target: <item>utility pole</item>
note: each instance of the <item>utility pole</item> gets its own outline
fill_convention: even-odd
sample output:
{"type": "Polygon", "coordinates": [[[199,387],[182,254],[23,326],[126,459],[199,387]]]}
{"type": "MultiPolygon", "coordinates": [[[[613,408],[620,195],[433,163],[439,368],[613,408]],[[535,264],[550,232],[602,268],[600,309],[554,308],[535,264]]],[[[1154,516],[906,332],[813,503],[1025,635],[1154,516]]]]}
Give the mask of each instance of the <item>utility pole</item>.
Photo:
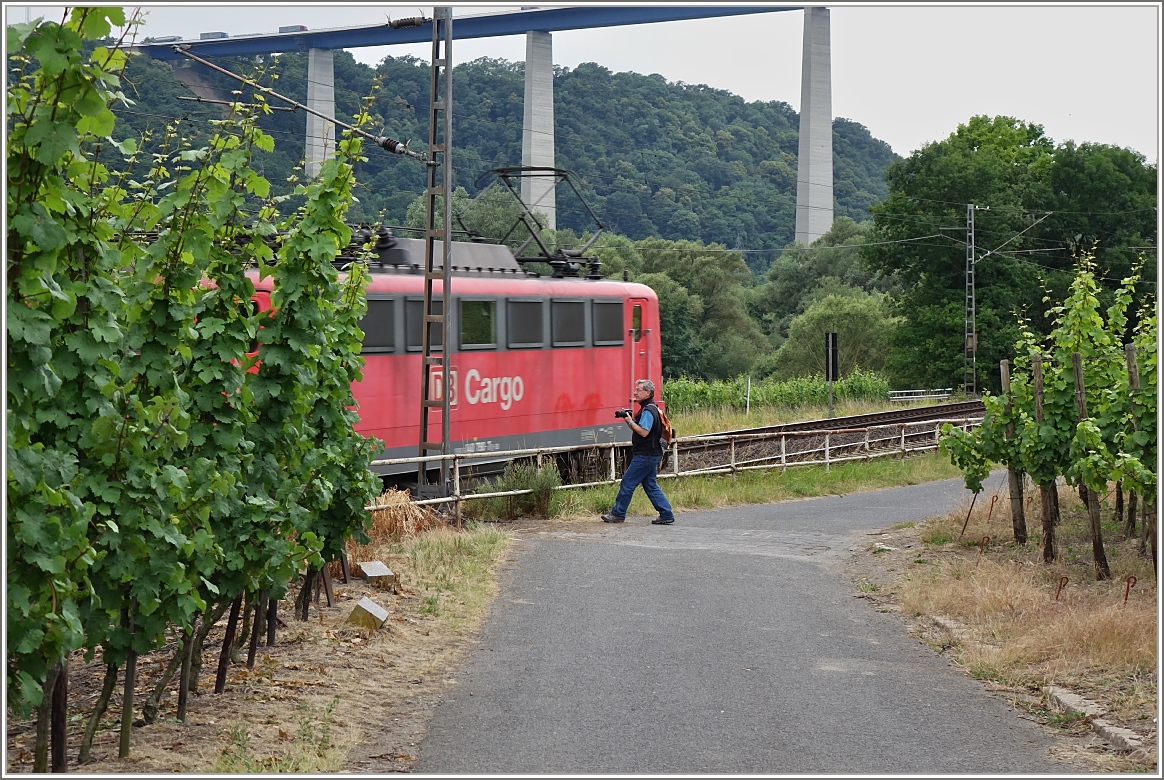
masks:
{"type": "Polygon", "coordinates": [[[975,282],[975,237],[974,214],[976,210],[989,210],[989,207],[967,204],[966,232],[967,230],[966,248],[965,315],[964,342],[964,373],[963,392],[968,396],[976,396],[976,350],[977,344],[975,282]]]}
{"type": "MultiPolygon", "coordinates": [[[[450,366],[452,343],[450,331],[451,279],[452,110],[451,57],[452,31],[452,7],[436,7],[432,21],[432,51],[430,77],[429,137],[425,247],[424,293],[421,320],[421,361],[422,375],[419,448],[420,458],[437,451],[440,455],[449,455],[450,427],[450,366]],[[438,442],[430,433],[430,414],[439,410],[441,435],[438,442]],[[434,280],[441,282],[440,312],[436,311],[433,293],[434,280]],[[438,239],[443,251],[441,272],[434,271],[438,239]],[[439,329],[441,336],[438,354],[434,349],[432,329],[439,329]],[[438,215],[438,200],[443,209],[438,215]]],[[[422,498],[427,483],[427,463],[421,461],[418,465],[417,495],[422,498]]],[[[447,489],[449,464],[441,460],[439,493],[447,489]]]]}
{"type": "Polygon", "coordinates": [[[975,269],[976,263],[997,252],[1005,246],[1053,214],[1048,212],[992,250],[985,253],[980,257],[975,258],[974,212],[978,210],[989,211],[990,207],[967,204],[966,273],[966,304],[965,327],[964,378],[964,393],[970,396],[976,396],[976,352],[977,346],[975,284],[975,269]]]}

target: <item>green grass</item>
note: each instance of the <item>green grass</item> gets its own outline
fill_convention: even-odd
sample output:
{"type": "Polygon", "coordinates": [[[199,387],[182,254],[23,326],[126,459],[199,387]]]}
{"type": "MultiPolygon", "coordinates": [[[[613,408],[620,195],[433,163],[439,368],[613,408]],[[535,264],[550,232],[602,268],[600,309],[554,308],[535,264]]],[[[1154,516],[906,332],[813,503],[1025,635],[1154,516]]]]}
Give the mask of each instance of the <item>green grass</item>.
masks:
{"type": "MultiPolygon", "coordinates": [[[[722,476],[699,476],[660,479],[659,483],[675,510],[709,509],[730,506],[769,503],[793,499],[845,494],[882,488],[916,484],[959,476],[960,472],[941,455],[931,453],[903,460],[895,458],[838,464],[826,471],[823,466],[796,467],[783,472],[778,469],[765,471],[759,470],[740,473],[734,479],[722,476]]],[[[552,515],[597,514],[609,511],[617,492],[617,485],[556,492],[552,515]]],[[[629,510],[631,515],[651,515],[655,512],[643,492],[637,488],[629,510]]]]}
{"type": "MultiPolygon", "coordinates": [[[[777,406],[763,407],[752,407],[747,415],[743,409],[729,406],[703,407],[697,410],[668,412],[679,437],[692,436],[756,427],[829,418],[827,404],[808,404],[800,407],[777,406]]],[[[839,417],[905,409],[934,403],[916,404],[894,404],[886,400],[845,400],[834,403],[834,416],[839,417]]]]}

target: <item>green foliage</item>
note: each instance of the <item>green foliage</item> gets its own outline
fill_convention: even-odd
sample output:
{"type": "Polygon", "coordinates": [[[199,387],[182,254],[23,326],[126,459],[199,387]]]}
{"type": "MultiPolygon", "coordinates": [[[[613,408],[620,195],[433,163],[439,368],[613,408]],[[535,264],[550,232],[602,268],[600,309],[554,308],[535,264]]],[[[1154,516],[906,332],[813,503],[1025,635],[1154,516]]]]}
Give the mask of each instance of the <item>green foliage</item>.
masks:
{"type": "Polygon", "coordinates": [[[1011,400],[986,396],[986,414],[981,427],[969,433],[946,427],[940,442],[954,464],[964,471],[968,489],[979,491],[992,463],[1006,464],[1030,474],[1037,485],[1046,485],[1063,475],[1072,483],[1105,493],[1109,481],[1118,481],[1144,495],[1154,494],[1156,484],[1155,405],[1156,383],[1156,317],[1151,314],[1142,315],[1133,336],[1141,368],[1141,391],[1132,392],[1121,339],[1138,279],[1137,272],[1123,280],[1106,312],[1100,307],[1094,262],[1087,256],[1080,263],[1064,304],[1049,307],[1046,315],[1056,323],[1050,335],[1042,339],[1026,322],[1021,323],[1022,337],[1016,344],[1011,400]],[[1079,419],[1072,355],[1080,354],[1088,419],[1079,419]],[[1040,356],[1043,379],[1042,422],[1036,416],[1033,370],[1035,356],[1040,356]],[[1014,425],[1015,437],[1006,442],[1004,432],[1008,423],[1014,425]]]}
{"type": "MultiPolygon", "coordinates": [[[[750,102],[709,86],[669,83],[657,74],[615,73],[590,62],[573,69],[557,68],[554,77],[557,164],[579,175],[584,197],[610,231],[638,240],[650,237],[694,240],[752,249],[785,247],[794,237],[798,117],[786,102],[750,102]]],[[[455,188],[462,187],[473,197],[488,181],[480,176],[493,168],[521,164],[524,65],[491,57],[456,65],[453,72],[455,188]]],[[[375,78],[387,85],[368,108],[372,121],[395,138],[419,140],[427,137],[428,63],[411,56],[387,57],[375,68],[356,62],[350,52],[336,51],[334,59],[337,116],[356,116],[375,78]]],[[[198,64],[172,65],[134,56],[127,76],[139,108],[123,115],[138,135],[159,120],[139,114],[190,117],[188,134],[201,139],[205,122],[217,109],[176,100],[183,91],[170,73],[186,78],[189,72],[227,99],[238,85],[198,64]]],[[[887,193],[882,172],[897,156],[858,123],[838,118],[833,125],[834,170],[837,216],[868,220],[870,206],[887,193]]],[[[376,153],[357,163],[358,202],[350,206],[347,221],[400,223],[424,186],[410,161],[376,153]]],[[[291,189],[281,184],[304,157],[302,114],[276,111],[263,117],[261,127],[280,142],[275,152],[255,159],[259,170],[285,195],[291,189]]],[[[219,63],[235,72],[263,71],[279,78],[279,92],[303,103],[307,99],[307,55],[291,53],[247,59],[224,59],[219,63]]],[[[593,227],[585,208],[559,193],[557,226],[579,234],[593,227]]],[[[772,255],[761,251],[747,256],[754,270],[764,271],[772,255]]]]}
{"type": "MultiPolygon", "coordinates": [[[[1041,299],[1044,288],[1056,299],[1063,298],[1071,281],[1074,256],[1084,248],[1093,252],[1098,265],[1099,296],[1108,306],[1123,279],[1131,275],[1139,247],[1155,243],[1157,169],[1134,151],[1093,144],[1053,143],[1039,126],[1008,117],[975,116],[945,139],[927,145],[886,169],[889,197],[871,208],[875,226],[863,251],[871,270],[896,277],[904,289],[894,298],[904,324],[896,331],[887,359],[887,370],[898,386],[950,386],[962,382],[967,203],[989,208],[975,211],[975,274],[978,344],[979,385],[999,389],[998,365],[1020,338],[1019,318],[1033,316],[1030,327],[1045,337],[1055,325],[1050,314],[1042,315],[1041,299]]],[[[1135,287],[1135,298],[1141,302],[1149,289],[1141,283],[1135,287]]]]}
{"type": "Polygon", "coordinates": [[[92,592],[89,570],[96,560],[92,534],[117,529],[113,516],[99,515],[83,489],[91,472],[105,470],[93,442],[118,416],[112,399],[124,346],[123,298],[117,280],[127,260],[117,249],[105,213],[115,205],[106,168],[87,164],[85,149],[102,142],[114,122],[107,105],[118,95],[118,73],[125,60],[120,51],[98,48],[83,57],[81,42],[107,36],[112,26],[125,24],[121,8],[74,9],[64,23],[14,25],[7,28],[11,71],[7,99],[8,143],[7,149],[6,384],[6,546],[7,700],[13,711],[22,715],[40,703],[46,671],[84,643],[82,616],[92,592]]]}
{"type": "Polygon", "coordinates": [[[512,520],[525,516],[549,517],[554,488],[562,484],[560,474],[554,462],[549,462],[539,467],[531,460],[513,460],[506,467],[501,477],[484,485],[475,492],[486,493],[516,490],[530,490],[534,492],[520,495],[499,497],[472,502],[468,506],[483,517],[496,517],[512,520]]]}
{"type": "Polygon", "coordinates": [[[333,555],[370,520],[363,509],[380,487],[366,465],[379,445],[356,434],[351,382],[358,378],[365,272],[355,267],[341,280],[331,262],[351,236],[342,219],[352,200],[352,159],[359,157],[359,142],[346,138],[317,181],[296,193],[304,202],[275,243],[277,209],[267,180],[254,171],[253,156],[274,144],[256,125],[264,103],[248,113],[236,104],[200,147],[169,126],[149,149],[131,139],[112,141],[124,50],[91,45],[125,20],[119,9],[74,9],[64,25],[46,23],[8,28],[13,76],[9,90],[7,324],[7,575],[7,693],[12,712],[24,714],[39,703],[47,669],[75,649],[100,650],[111,665],[161,645],[174,628],[188,630],[197,617],[243,590],[282,591],[299,570],[333,555]],[[243,271],[251,257],[275,277],[275,315],[263,319],[261,363],[253,373],[247,352],[261,325],[249,305],[254,289],[243,271]]]}
{"type": "MultiPolygon", "coordinates": [[[[663,383],[663,398],[670,412],[677,413],[718,407],[744,410],[748,393],[747,377],[740,377],[730,380],[704,381],[681,376],[663,383]]],[[[828,391],[827,383],[821,375],[783,381],[770,379],[752,380],[750,402],[752,408],[773,407],[798,408],[811,405],[823,405],[827,403],[828,391]]],[[[883,401],[888,398],[889,384],[875,374],[856,368],[848,377],[834,383],[834,400],[883,401]]]]}
{"type": "Polygon", "coordinates": [[[854,290],[848,294],[831,294],[810,304],[805,312],[792,320],[787,339],[776,354],[772,374],[778,378],[790,378],[825,373],[825,333],[836,332],[838,345],[838,369],[842,378],[858,368],[879,373],[884,365],[884,354],[896,321],[886,315],[883,303],[879,298],[854,290]]]}
{"type": "Polygon", "coordinates": [[[753,313],[776,347],[787,336],[791,320],[815,301],[830,294],[848,294],[858,291],[869,293],[898,291],[894,278],[872,272],[862,258],[862,247],[867,241],[872,228],[872,222],[857,223],[849,217],[839,216],[829,231],[807,247],[797,242],[787,245],[767,270],[766,282],[754,290],[750,305],[753,313]]]}

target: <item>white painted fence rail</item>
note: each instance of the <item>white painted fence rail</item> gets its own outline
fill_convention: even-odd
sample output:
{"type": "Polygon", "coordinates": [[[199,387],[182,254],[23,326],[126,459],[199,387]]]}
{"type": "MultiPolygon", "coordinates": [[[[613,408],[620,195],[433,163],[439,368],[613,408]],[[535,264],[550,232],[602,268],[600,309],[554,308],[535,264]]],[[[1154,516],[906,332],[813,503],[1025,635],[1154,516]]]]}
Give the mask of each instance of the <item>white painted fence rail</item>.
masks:
{"type": "Polygon", "coordinates": [[[940,388],[932,389],[889,390],[889,401],[904,403],[924,400],[941,400],[948,399],[953,393],[953,388],[940,388]]]}
{"type": "MultiPolygon", "coordinates": [[[[937,449],[942,425],[947,422],[966,431],[981,424],[981,417],[966,417],[830,430],[712,435],[674,439],[669,449],[670,469],[657,474],[658,479],[719,474],[734,474],[742,471],[822,465],[828,470],[833,464],[852,461],[895,456],[900,458],[937,449]],[[727,444],[728,461],[722,464],[698,465],[684,470],[680,468],[680,443],[704,445],[703,451],[693,447],[683,454],[689,462],[719,451],[709,449],[712,444],[727,444]],[[751,457],[737,458],[739,450],[766,443],[774,448],[777,442],[780,450],[751,457]],[[789,450],[789,441],[824,438],[823,444],[789,450]],[[847,440],[839,444],[834,436],[847,440]]],[[[608,451],[609,477],[603,480],[555,486],[555,491],[615,484],[622,478],[616,469],[616,449],[629,447],[629,443],[609,443],[482,453],[468,453],[376,460],[370,465],[389,465],[449,462],[452,468],[452,495],[413,501],[415,505],[453,504],[457,523],[461,521],[463,501],[530,494],[533,489],[524,489],[479,493],[461,493],[461,466],[465,461],[534,458],[540,467],[545,456],[576,451],[608,451]]],[[[391,508],[391,505],[371,505],[364,508],[369,511],[391,508]]]]}

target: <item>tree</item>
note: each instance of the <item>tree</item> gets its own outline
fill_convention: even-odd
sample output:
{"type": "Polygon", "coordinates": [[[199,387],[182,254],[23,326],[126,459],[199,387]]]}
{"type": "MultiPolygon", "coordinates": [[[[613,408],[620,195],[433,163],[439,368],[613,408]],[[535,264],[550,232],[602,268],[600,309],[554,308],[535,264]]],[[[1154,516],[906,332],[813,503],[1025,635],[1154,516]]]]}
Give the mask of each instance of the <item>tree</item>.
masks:
{"type": "Polygon", "coordinates": [[[1133,152],[1093,144],[1055,146],[1039,125],[1008,117],[974,116],[946,139],[926,145],[908,158],[888,166],[889,198],[873,207],[874,228],[863,254],[873,270],[898,274],[904,290],[893,299],[905,321],[891,345],[886,366],[900,385],[948,387],[962,382],[967,204],[990,208],[974,212],[979,384],[998,389],[997,365],[1019,337],[1018,316],[1035,312],[1033,324],[1040,333],[1049,333],[1053,324],[1043,316],[1040,301],[1045,288],[1058,298],[1066,293],[1076,249],[1093,247],[1099,268],[1110,269],[1102,296],[1108,300],[1131,263],[1131,247],[1155,244],[1156,169],[1133,152]]]}
{"type": "Polygon", "coordinates": [[[754,289],[750,305],[753,316],[758,319],[774,344],[782,343],[788,334],[788,326],[795,315],[802,313],[812,301],[832,292],[840,292],[841,287],[869,292],[878,291],[885,292],[895,289],[893,278],[877,274],[868,269],[861,255],[861,247],[867,242],[872,226],[871,222],[858,223],[848,217],[837,217],[831,229],[807,247],[796,241],[784,248],[768,269],[765,283],[754,289]]]}
{"type": "Polygon", "coordinates": [[[838,334],[838,367],[842,378],[859,368],[869,371],[878,371],[883,367],[884,353],[895,323],[886,313],[882,297],[854,291],[849,294],[830,294],[809,305],[805,312],[792,320],[788,337],[774,357],[774,375],[780,379],[826,374],[825,334],[832,331],[838,334]]]}

